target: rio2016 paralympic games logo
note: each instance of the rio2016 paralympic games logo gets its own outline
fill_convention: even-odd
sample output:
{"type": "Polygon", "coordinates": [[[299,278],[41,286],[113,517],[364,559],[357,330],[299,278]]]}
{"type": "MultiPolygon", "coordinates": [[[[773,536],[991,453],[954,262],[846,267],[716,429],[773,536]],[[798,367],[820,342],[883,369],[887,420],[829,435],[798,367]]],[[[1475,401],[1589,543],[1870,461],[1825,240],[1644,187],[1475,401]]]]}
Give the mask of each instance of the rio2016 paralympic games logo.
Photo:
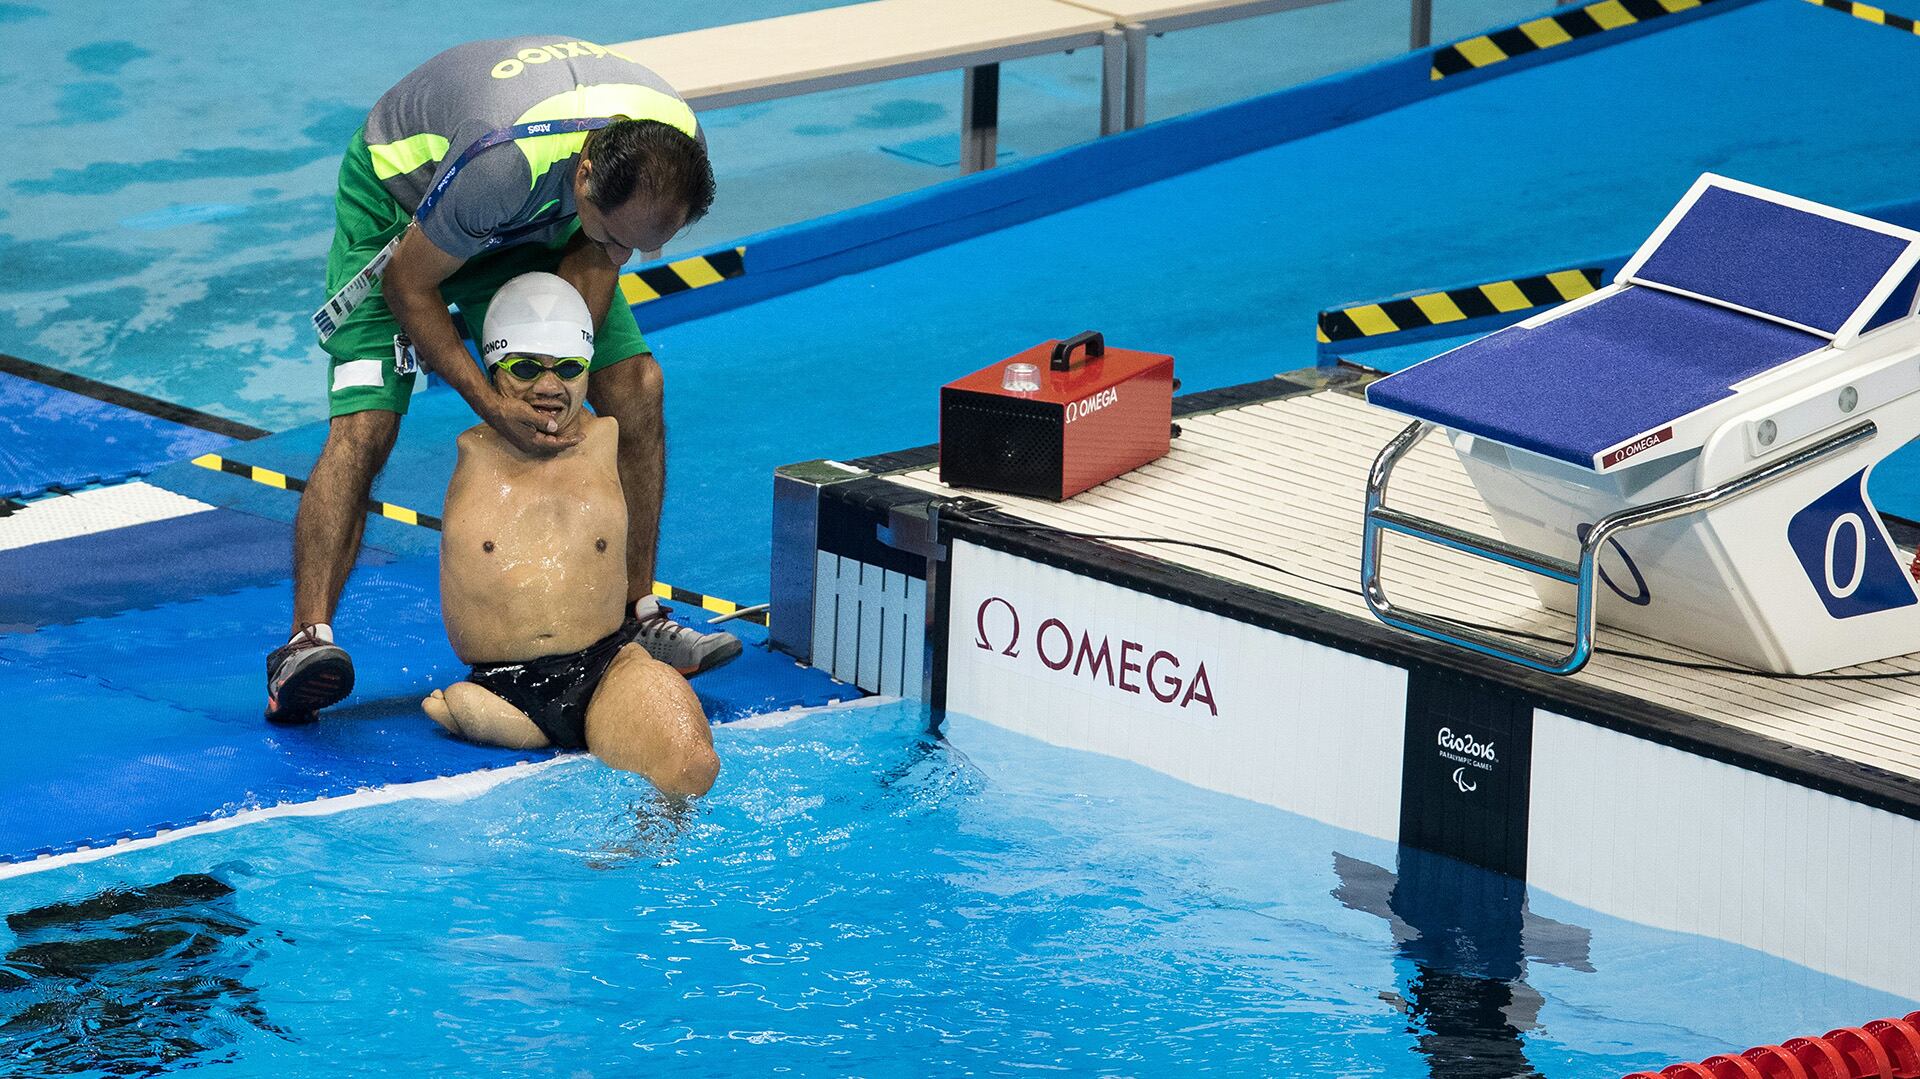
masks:
{"type": "Polygon", "coordinates": [[[1021,613],[1010,601],[994,595],[982,601],[976,611],[975,648],[1015,659],[1035,657],[1049,670],[1092,681],[1133,694],[1150,693],[1157,701],[1184,709],[1203,705],[1212,717],[1219,714],[1205,662],[1189,667],[1176,653],[1122,638],[1118,639],[1083,628],[1077,633],[1060,617],[1049,617],[1039,623],[1031,638],[1031,653],[1026,650],[1021,613]]]}

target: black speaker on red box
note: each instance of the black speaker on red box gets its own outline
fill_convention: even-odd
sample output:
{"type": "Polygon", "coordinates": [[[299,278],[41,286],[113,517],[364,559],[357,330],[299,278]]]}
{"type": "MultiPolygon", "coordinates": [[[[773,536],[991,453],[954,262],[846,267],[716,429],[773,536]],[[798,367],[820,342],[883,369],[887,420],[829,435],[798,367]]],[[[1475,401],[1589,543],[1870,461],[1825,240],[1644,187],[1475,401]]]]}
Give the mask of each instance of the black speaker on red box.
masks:
{"type": "Polygon", "coordinates": [[[1171,356],[1105,347],[1103,335],[1090,331],[1064,341],[1049,341],[941,387],[941,479],[947,484],[1061,501],[1166,454],[1170,446],[1173,361],[1171,356]]]}

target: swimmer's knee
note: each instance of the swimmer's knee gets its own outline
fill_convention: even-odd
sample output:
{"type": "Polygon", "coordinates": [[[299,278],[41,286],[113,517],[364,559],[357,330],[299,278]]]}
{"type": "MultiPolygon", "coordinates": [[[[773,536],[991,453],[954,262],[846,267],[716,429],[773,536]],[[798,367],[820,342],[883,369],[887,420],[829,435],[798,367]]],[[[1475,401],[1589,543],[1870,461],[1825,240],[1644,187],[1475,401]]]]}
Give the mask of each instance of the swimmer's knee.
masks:
{"type": "Polygon", "coordinates": [[[711,788],[719,771],[709,722],[698,699],[684,678],[670,667],[655,660],[636,645],[629,645],[616,657],[589,707],[587,730],[589,748],[609,766],[641,774],[667,795],[700,796],[711,788]]]}
{"type": "Polygon", "coordinates": [[[676,775],[676,785],[681,789],[667,792],[689,796],[702,796],[710,791],[718,776],[719,764],[717,754],[710,745],[700,745],[684,755],[676,775]]]}
{"type": "Polygon", "coordinates": [[[680,744],[668,753],[629,759],[630,753],[597,754],[609,766],[636,773],[645,777],[664,795],[684,798],[703,796],[709,792],[717,779],[719,764],[717,755],[709,744],[680,744]]]}

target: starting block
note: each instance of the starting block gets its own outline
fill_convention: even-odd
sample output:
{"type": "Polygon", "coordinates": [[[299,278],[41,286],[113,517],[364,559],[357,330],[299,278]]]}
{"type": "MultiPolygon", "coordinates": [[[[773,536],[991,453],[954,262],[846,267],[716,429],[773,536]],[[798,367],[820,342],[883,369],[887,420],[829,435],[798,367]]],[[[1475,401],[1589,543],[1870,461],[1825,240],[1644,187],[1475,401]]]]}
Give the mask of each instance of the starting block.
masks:
{"type": "Polygon", "coordinates": [[[1553,674],[1573,674],[1590,658],[1596,621],[1763,670],[1804,675],[1920,650],[1920,594],[1866,492],[1874,465],[1920,434],[1920,320],[1914,317],[1920,233],[1714,175],[1703,175],[1614,279],[1602,289],[1371,384],[1369,402],[1415,420],[1379,453],[1369,477],[1362,562],[1363,589],[1375,614],[1389,625],[1553,674]],[[1442,545],[1529,572],[1544,605],[1574,615],[1573,642],[1565,653],[1514,642],[1485,628],[1394,604],[1380,570],[1387,531],[1442,545]],[[1386,505],[1395,463],[1437,427],[1444,431],[1499,527],[1501,538],[1475,535],[1386,505]]]}

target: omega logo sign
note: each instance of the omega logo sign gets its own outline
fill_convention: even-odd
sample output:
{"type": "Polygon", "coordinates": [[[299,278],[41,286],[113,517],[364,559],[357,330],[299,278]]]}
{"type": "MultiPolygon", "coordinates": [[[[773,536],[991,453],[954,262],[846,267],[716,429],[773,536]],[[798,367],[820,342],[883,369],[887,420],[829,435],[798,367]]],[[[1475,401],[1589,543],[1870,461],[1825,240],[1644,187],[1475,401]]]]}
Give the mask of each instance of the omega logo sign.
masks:
{"type": "Polygon", "coordinates": [[[1070,423],[1116,403],[1118,398],[1117,388],[1108,388],[1083,399],[1072,402],[1066,408],[1065,422],[1070,423]]]}
{"type": "Polygon", "coordinates": [[[1184,709],[1203,705],[1212,717],[1219,714],[1204,661],[1189,668],[1177,653],[1106,635],[1083,627],[1076,632],[1061,618],[1051,616],[1040,623],[1028,643],[1023,637],[1023,623],[1019,612],[1009,600],[995,596],[983,600],[976,611],[976,648],[1016,659],[1035,658],[1050,671],[1106,685],[1132,694],[1150,693],[1157,701],[1184,709]],[[1031,652],[1022,646],[1031,643],[1031,652]]]}

